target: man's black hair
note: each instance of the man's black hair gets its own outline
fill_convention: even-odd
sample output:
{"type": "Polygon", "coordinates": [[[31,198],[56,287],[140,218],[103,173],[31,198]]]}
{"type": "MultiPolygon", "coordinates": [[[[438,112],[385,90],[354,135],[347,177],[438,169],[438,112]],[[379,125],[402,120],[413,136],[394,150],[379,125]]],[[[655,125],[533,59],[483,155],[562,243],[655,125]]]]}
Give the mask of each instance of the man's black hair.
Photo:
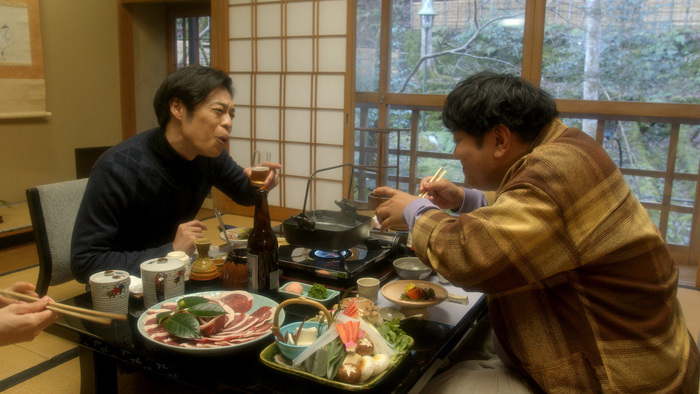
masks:
{"type": "Polygon", "coordinates": [[[554,99],[546,92],[519,77],[491,72],[480,72],[464,79],[450,92],[444,104],[442,119],[444,126],[453,132],[460,130],[474,137],[480,142],[486,133],[499,124],[506,126],[521,137],[524,142],[533,142],[543,127],[559,115],[554,99]]]}
{"type": "Polygon", "coordinates": [[[178,98],[183,104],[190,115],[193,112],[196,106],[206,98],[208,94],[221,86],[225,87],[232,98],[234,94],[234,90],[231,78],[224,71],[203,66],[195,65],[180,68],[168,75],[154,96],[153,104],[160,128],[164,130],[170,119],[170,104],[173,99],[178,98]]]}

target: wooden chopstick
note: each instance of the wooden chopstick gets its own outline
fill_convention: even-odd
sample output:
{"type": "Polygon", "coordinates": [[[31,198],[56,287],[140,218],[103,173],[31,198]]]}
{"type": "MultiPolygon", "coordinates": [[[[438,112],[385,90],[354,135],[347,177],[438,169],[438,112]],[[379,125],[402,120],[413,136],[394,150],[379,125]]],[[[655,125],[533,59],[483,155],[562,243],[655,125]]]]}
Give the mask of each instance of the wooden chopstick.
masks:
{"type": "MultiPolygon", "coordinates": [[[[444,170],[444,167],[440,167],[432,178],[430,179],[429,183],[434,183],[432,182],[439,181],[446,174],[446,170],[444,170]]],[[[419,195],[419,197],[424,198],[428,195],[428,192],[424,192],[419,195]]]]}
{"type": "MultiPolygon", "coordinates": [[[[46,308],[47,309],[60,313],[87,320],[97,323],[109,325],[112,320],[125,320],[127,319],[126,315],[120,315],[111,313],[92,310],[53,302],[49,302],[46,308]]],[[[34,302],[39,300],[39,298],[16,292],[0,289],[0,295],[11,297],[21,301],[34,302]]]]}

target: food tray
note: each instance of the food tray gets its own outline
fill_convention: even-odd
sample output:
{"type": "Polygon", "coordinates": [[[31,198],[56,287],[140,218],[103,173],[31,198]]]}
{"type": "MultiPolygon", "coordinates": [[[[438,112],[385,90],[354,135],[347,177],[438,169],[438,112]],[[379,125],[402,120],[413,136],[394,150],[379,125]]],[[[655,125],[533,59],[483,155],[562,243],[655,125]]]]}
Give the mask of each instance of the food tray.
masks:
{"type": "Polygon", "coordinates": [[[336,302],[339,294],[339,291],[327,288],[327,297],[323,299],[320,299],[308,296],[308,293],[312,286],[312,285],[306,283],[298,282],[289,282],[280,287],[278,291],[280,295],[286,299],[301,297],[306,297],[309,299],[317,301],[327,307],[331,306],[332,304],[336,302]],[[302,294],[298,294],[286,291],[286,287],[293,283],[299,283],[303,289],[302,294]]]}
{"type": "MultiPolygon", "coordinates": [[[[406,358],[414,344],[413,338],[411,338],[409,345],[405,351],[392,358],[388,368],[381,373],[360,384],[351,384],[329,379],[312,374],[303,370],[298,369],[291,366],[291,360],[289,365],[280,364],[274,360],[277,355],[282,356],[276,342],[269,345],[260,353],[260,359],[263,364],[276,370],[286,373],[324,385],[348,391],[361,391],[370,389],[376,386],[387,376],[406,358]]],[[[322,305],[303,297],[301,298],[287,300],[280,304],[277,311],[281,313],[284,306],[293,303],[302,303],[311,305],[322,306],[322,305]]],[[[278,319],[276,315],[273,324],[273,330],[279,330],[278,319]]],[[[324,308],[318,308],[323,311],[324,308]]],[[[327,310],[323,313],[328,313],[327,310]]]]}

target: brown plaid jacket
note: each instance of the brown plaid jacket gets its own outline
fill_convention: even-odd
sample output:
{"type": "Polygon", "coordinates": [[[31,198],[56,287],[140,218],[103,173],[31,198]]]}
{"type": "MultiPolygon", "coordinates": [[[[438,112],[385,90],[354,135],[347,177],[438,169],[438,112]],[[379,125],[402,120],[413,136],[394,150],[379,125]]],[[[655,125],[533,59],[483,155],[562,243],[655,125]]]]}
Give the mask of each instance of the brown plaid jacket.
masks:
{"type": "Polygon", "coordinates": [[[619,170],[599,144],[580,130],[568,128],[557,120],[541,132],[527,155],[513,165],[502,182],[493,205],[455,217],[438,210],[430,210],[417,220],[412,233],[415,252],[455,285],[489,294],[490,319],[499,340],[515,366],[543,390],[550,392],[698,392],[699,370],[698,349],[688,331],[676,296],[678,271],[660,234],[645,210],[632,194],[619,170]]]}

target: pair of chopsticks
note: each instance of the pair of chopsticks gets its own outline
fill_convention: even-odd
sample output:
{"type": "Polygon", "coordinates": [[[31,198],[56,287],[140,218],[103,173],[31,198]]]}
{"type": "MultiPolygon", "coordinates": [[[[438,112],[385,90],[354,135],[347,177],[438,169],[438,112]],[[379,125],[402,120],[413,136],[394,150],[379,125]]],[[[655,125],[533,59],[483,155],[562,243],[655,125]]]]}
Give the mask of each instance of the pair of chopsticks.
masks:
{"type": "MultiPolygon", "coordinates": [[[[127,319],[126,315],[121,315],[82,308],[53,302],[49,302],[46,308],[53,311],[75,317],[101,324],[110,325],[112,320],[125,320],[127,319]]],[[[29,302],[34,302],[39,300],[39,298],[16,292],[0,289],[0,295],[10,297],[19,300],[29,302]]]]}
{"type": "MultiPolygon", "coordinates": [[[[447,171],[443,169],[445,168],[444,167],[440,167],[430,180],[429,183],[435,182],[440,180],[445,175],[447,171]]],[[[424,192],[419,195],[420,198],[424,198],[428,196],[428,192],[424,192]]]]}

